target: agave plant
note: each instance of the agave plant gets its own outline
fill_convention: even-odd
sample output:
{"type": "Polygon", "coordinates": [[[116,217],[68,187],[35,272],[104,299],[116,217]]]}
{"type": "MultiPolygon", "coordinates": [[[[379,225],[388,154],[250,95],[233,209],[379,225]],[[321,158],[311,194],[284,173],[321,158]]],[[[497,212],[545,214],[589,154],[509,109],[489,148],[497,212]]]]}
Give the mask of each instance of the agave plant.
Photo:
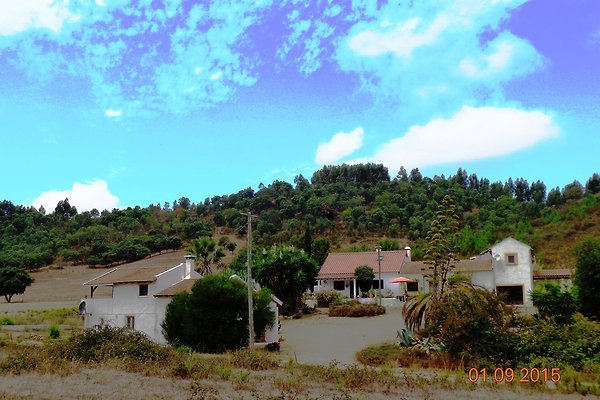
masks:
{"type": "Polygon", "coordinates": [[[407,347],[409,347],[413,345],[413,334],[412,330],[411,330],[404,328],[400,331],[397,331],[397,339],[398,337],[397,344],[398,346],[407,347]]]}

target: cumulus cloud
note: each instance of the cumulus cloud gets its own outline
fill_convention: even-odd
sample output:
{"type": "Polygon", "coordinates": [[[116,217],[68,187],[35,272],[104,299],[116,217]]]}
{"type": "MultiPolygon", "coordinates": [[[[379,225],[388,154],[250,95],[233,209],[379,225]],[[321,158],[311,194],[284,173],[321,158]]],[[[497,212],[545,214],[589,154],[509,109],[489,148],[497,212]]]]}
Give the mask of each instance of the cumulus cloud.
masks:
{"type": "Polygon", "coordinates": [[[541,111],[528,111],[515,108],[481,107],[477,108],[466,106],[448,119],[435,119],[424,125],[411,126],[403,136],[392,140],[385,144],[369,159],[373,162],[382,163],[392,170],[397,170],[402,166],[413,168],[449,163],[457,163],[478,160],[507,155],[532,146],[542,141],[556,136],[559,131],[551,116],[541,111]]]}
{"type": "Polygon", "coordinates": [[[110,118],[111,117],[119,117],[122,115],[122,111],[121,110],[107,109],[105,111],[105,115],[110,118]]]}
{"type": "Polygon", "coordinates": [[[524,0],[489,1],[475,2],[462,1],[444,2],[423,0],[418,2],[392,3],[385,5],[374,18],[360,20],[351,27],[345,37],[337,42],[336,59],[343,70],[355,73],[361,78],[361,89],[372,94],[381,104],[392,104],[402,113],[420,121],[430,118],[429,110],[433,109],[446,114],[461,107],[466,99],[469,104],[489,104],[491,99],[496,104],[504,99],[504,84],[515,78],[527,75],[544,65],[543,56],[526,40],[499,28],[510,12],[522,4],[524,0]]]}
{"type": "Polygon", "coordinates": [[[79,212],[85,211],[89,211],[95,208],[100,211],[107,209],[111,210],[118,207],[119,202],[119,198],[110,192],[107,182],[103,180],[95,180],[95,181],[84,183],[75,182],[71,189],[62,191],[56,190],[52,190],[42,193],[30,204],[38,209],[42,205],[47,212],[53,212],[58,202],[68,198],[71,205],[76,207],[79,212]]]}
{"type": "Polygon", "coordinates": [[[348,133],[340,132],[334,135],[329,142],[319,144],[316,155],[316,163],[320,165],[334,163],[345,157],[349,156],[362,147],[363,143],[363,136],[364,132],[363,128],[359,127],[348,133]]]}
{"type": "Polygon", "coordinates": [[[63,2],[50,0],[21,0],[17,1],[0,1],[0,35],[10,35],[25,31],[31,28],[37,28],[48,29],[55,32],[60,31],[65,22],[79,20],[78,16],[71,13],[63,2]]]}

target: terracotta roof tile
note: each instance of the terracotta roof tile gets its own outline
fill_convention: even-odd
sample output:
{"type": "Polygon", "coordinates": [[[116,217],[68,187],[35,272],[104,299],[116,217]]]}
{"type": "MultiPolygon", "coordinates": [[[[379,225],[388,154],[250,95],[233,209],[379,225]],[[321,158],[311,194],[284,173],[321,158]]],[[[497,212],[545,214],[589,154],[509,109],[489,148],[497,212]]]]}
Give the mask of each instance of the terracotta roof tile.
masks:
{"type": "MultiPolygon", "coordinates": [[[[359,266],[366,265],[370,267],[375,271],[378,271],[378,265],[377,254],[374,250],[370,252],[354,252],[332,253],[329,254],[319,272],[317,279],[350,277],[354,276],[355,269],[359,266]]],[[[381,261],[381,272],[399,272],[407,254],[405,250],[400,250],[396,251],[381,251],[383,258],[381,261]]]]}

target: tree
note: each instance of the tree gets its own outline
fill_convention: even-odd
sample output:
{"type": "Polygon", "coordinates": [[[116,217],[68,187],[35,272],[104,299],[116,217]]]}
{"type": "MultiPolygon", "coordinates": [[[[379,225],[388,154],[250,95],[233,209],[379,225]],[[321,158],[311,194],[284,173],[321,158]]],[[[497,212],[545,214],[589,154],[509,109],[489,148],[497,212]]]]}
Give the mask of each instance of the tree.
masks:
{"type": "Polygon", "coordinates": [[[196,257],[197,269],[198,272],[203,275],[207,275],[212,272],[211,265],[217,264],[225,255],[225,254],[222,248],[216,244],[212,238],[205,236],[193,241],[188,249],[189,253],[196,257]]]}
{"type": "Polygon", "coordinates": [[[227,251],[228,249],[232,255],[237,246],[237,243],[231,241],[226,244],[227,251]]]}
{"type": "Polygon", "coordinates": [[[588,238],[581,243],[576,250],[577,256],[575,282],[578,288],[578,293],[581,313],[589,317],[593,317],[600,318],[600,240],[593,238],[588,238]]]}
{"type": "Polygon", "coordinates": [[[331,245],[331,241],[326,237],[320,236],[315,238],[312,244],[312,252],[311,257],[317,262],[319,266],[323,265],[323,264],[329,253],[331,245]]]}
{"type": "Polygon", "coordinates": [[[357,279],[357,283],[359,286],[361,293],[366,293],[371,289],[375,275],[372,268],[366,265],[356,267],[354,275],[355,275],[357,279]]]}
{"type": "MultiPolygon", "coordinates": [[[[267,249],[253,251],[253,276],[259,284],[272,290],[275,296],[283,301],[282,314],[287,315],[294,315],[302,306],[302,296],[305,291],[312,287],[319,270],[318,264],[303,251],[293,246],[278,245],[267,249]]],[[[230,267],[240,275],[246,275],[246,251],[240,251],[230,267]]]]}
{"type": "Polygon", "coordinates": [[[0,269],[0,295],[4,295],[7,303],[11,303],[12,297],[16,294],[23,294],[28,286],[33,282],[33,278],[23,269],[14,267],[5,267],[0,269]]]}
{"type": "MultiPolygon", "coordinates": [[[[248,311],[247,288],[246,283],[238,278],[221,275],[211,275],[199,279],[192,288],[191,293],[183,293],[175,295],[167,307],[164,320],[161,326],[168,342],[174,345],[186,345],[197,351],[210,352],[221,352],[245,347],[248,343],[248,311]]],[[[269,307],[271,300],[271,293],[267,288],[253,293],[253,303],[254,329],[257,336],[263,333],[266,328],[272,326],[274,322],[274,314],[269,307]]]]}
{"type": "Polygon", "coordinates": [[[563,197],[565,201],[572,200],[577,200],[582,198],[584,194],[584,189],[580,182],[575,179],[573,182],[567,185],[563,189],[563,197]]]}
{"type": "Polygon", "coordinates": [[[600,174],[596,173],[594,173],[589,179],[586,184],[586,194],[596,194],[600,193],[600,174]]]}
{"type": "Polygon", "coordinates": [[[539,316],[547,321],[556,322],[560,324],[566,324],[571,322],[573,315],[577,309],[577,305],[576,298],[571,291],[567,290],[562,291],[560,285],[553,283],[546,283],[543,288],[539,288],[532,291],[531,296],[533,304],[538,310],[539,316]]]}
{"type": "Polygon", "coordinates": [[[73,206],[70,205],[68,198],[64,198],[66,199],[58,202],[54,212],[55,215],[66,219],[70,219],[71,218],[77,214],[77,209],[73,206]]]}

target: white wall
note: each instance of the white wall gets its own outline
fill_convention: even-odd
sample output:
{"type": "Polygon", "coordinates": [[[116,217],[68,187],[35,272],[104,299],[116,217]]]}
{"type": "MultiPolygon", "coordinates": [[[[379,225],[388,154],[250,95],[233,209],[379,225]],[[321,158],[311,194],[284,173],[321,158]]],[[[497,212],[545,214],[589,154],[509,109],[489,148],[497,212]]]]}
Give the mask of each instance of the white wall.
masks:
{"type": "Polygon", "coordinates": [[[495,282],[495,286],[506,286],[523,285],[524,293],[524,305],[532,306],[529,294],[533,287],[533,280],[532,276],[533,268],[533,264],[531,254],[531,248],[525,244],[511,238],[508,238],[492,247],[492,253],[500,255],[499,260],[493,260],[493,265],[495,282]],[[517,265],[506,265],[506,254],[517,254],[517,265]]]}
{"type": "MultiPolygon", "coordinates": [[[[404,284],[391,283],[391,281],[399,276],[397,273],[381,272],[381,278],[383,281],[382,293],[387,291],[388,289],[392,291],[394,297],[404,294],[404,284]]],[[[339,279],[332,279],[322,280],[322,284],[315,287],[315,291],[334,291],[333,281],[344,280],[346,289],[337,291],[343,296],[350,297],[350,287],[355,284],[355,278],[341,278],[339,279]]],[[[360,290],[357,282],[356,285],[356,289],[354,292],[356,296],[360,296],[360,290]]],[[[379,279],[379,274],[376,271],[374,280],[379,279]]]]}

